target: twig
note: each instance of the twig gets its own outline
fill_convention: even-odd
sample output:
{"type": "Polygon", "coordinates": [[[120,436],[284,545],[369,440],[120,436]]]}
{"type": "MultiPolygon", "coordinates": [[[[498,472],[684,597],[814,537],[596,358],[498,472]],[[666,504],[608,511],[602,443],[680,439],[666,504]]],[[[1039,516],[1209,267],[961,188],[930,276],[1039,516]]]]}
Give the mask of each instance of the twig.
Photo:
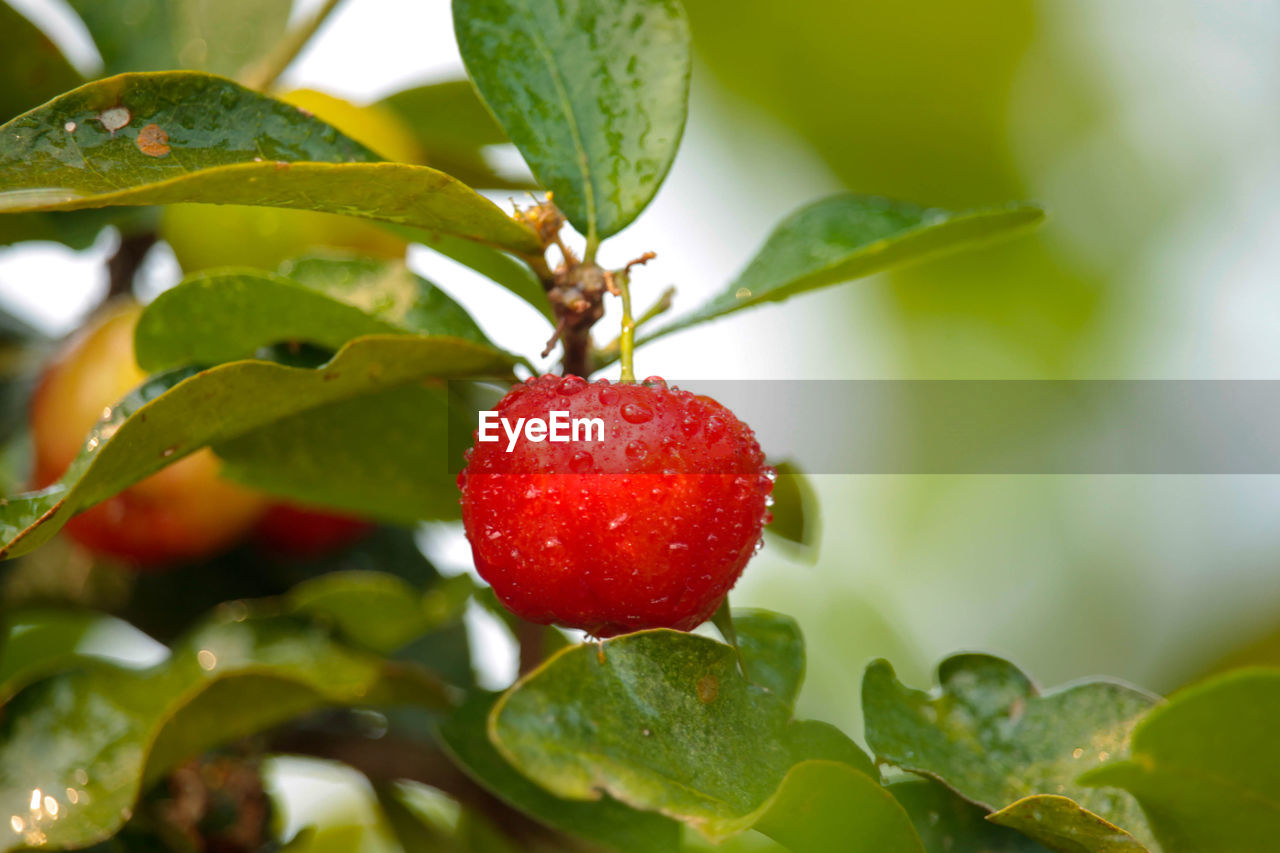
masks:
{"type": "Polygon", "coordinates": [[[343,0],[326,0],[323,6],[308,20],[286,34],[275,50],[266,57],[242,73],[242,81],[249,88],[259,91],[264,91],[271,87],[279,77],[297,57],[311,39],[343,0]]]}
{"type": "Polygon", "coordinates": [[[108,289],[104,302],[119,297],[132,295],[136,274],[150,250],[158,240],[156,233],[149,231],[135,234],[123,235],[119,246],[114,254],[107,260],[108,289]]]}

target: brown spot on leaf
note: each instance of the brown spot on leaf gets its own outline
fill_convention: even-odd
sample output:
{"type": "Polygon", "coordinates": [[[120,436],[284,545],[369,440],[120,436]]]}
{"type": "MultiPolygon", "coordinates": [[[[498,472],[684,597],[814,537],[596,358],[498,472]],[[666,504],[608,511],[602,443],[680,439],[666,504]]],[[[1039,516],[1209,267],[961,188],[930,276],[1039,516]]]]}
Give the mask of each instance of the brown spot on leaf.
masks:
{"type": "Polygon", "coordinates": [[[286,170],[290,167],[290,163],[283,161],[276,161],[274,165],[277,171],[286,170]]]}
{"type": "Polygon", "coordinates": [[[712,674],[706,674],[698,680],[696,687],[699,700],[705,704],[709,704],[717,698],[719,685],[718,678],[712,674]]]}
{"type": "Polygon", "coordinates": [[[147,125],[140,130],[136,140],[136,144],[140,151],[146,155],[153,157],[165,157],[171,149],[168,143],[169,137],[166,131],[161,128],[156,124],[152,123],[147,125]]]}

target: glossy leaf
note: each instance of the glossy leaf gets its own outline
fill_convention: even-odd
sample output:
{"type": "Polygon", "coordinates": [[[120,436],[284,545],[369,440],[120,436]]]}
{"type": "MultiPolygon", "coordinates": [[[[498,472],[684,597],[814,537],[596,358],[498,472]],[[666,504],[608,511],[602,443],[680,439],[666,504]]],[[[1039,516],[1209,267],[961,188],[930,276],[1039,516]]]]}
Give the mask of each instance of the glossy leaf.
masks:
{"type": "Polygon", "coordinates": [[[490,166],[483,153],[484,148],[510,142],[479,97],[469,80],[453,80],[410,88],[389,96],[378,103],[394,112],[427,153],[427,164],[457,178],[470,186],[495,189],[525,189],[534,187],[533,182],[503,176],[490,166]]]}
{"type": "Polygon", "coordinates": [[[250,357],[263,347],[282,342],[305,342],[334,351],[353,338],[367,335],[406,334],[449,336],[488,346],[489,342],[464,309],[434,285],[408,271],[402,262],[306,259],[292,263],[289,277],[251,270],[212,271],[191,276],[160,295],[142,312],[135,335],[135,352],[139,365],[152,372],[193,364],[206,365],[250,357]]]}
{"type": "Polygon", "coordinates": [[[789,616],[762,609],[738,609],[733,612],[734,628],[746,668],[747,679],[752,683],[767,689],[784,702],[788,708],[794,708],[805,673],[805,652],[803,636],[797,623],[789,616]]]}
{"type": "Polygon", "coordinates": [[[121,636],[137,632],[121,620],[96,612],[43,609],[21,609],[4,612],[3,639],[0,648],[0,706],[30,683],[60,671],[93,662],[112,659],[109,653],[104,656],[103,648],[108,637],[114,639],[118,647],[121,636]]]}
{"type": "Polygon", "coordinates": [[[486,724],[497,694],[477,692],[468,698],[439,728],[443,744],[467,774],[502,800],[550,827],[574,834],[626,853],[665,853],[678,848],[679,824],[659,815],[635,810],[607,796],[592,802],[557,797],[520,774],[496,751],[487,734],[486,724]]]}
{"type": "Polygon", "coordinates": [[[476,271],[506,288],[527,302],[554,325],[555,319],[554,312],[541,282],[526,263],[488,245],[442,234],[426,235],[419,233],[408,235],[427,247],[476,271]]]}
{"type": "Polygon", "coordinates": [[[776,791],[760,809],[748,818],[750,827],[776,840],[792,850],[819,853],[923,853],[925,848],[905,811],[886,789],[870,777],[840,762],[820,760],[799,762],[789,770],[776,791]]]}
{"type": "Polygon", "coordinates": [[[437,583],[427,590],[420,590],[393,574],[367,571],[329,572],[299,584],[289,592],[286,601],[292,611],[330,625],[348,642],[371,651],[386,654],[401,648],[411,640],[435,630],[460,617],[475,585],[468,575],[460,575],[437,583]]]}
{"type": "Polygon", "coordinates": [[[712,839],[740,832],[756,822],[792,766],[807,759],[848,759],[853,770],[871,770],[865,754],[831,726],[790,720],[790,707],[774,692],[743,680],[733,648],[701,636],[665,630],[652,630],[562,650],[501,697],[490,714],[490,739],[516,768],[561,798],[595,800],[602,791],[639,809],[659,811],[690,824],[712,839]]]}
{"type": "Polygon", "coordinates": [[[205,445],[222,443],[309,409],[389,389],[431,377],[456,378],[493,373],[510,367],[510,358],[494,350],[456,339],[412,336],[385,336],[356,339],[319,369],[294,368],[263,361],[232,362],[202,371],[180,370],[152,378],[113,408],[110,417],[92,431],[82,452],[59,481],[43,491],[12,497],[0,509],[0,551],[11,557],[30,550],[53,535],[71,515],[106,498],[205,445]]]}
{"type": "Polygon", "coordinates": [[[807,476],[793,462],[783,461],[774,465],[778,475],[772,493],[774,502],[771,508],[773,519],[765,528],[767,533],[810,550],[815,558],[817,544],[820,538],[821,526],[817,496],[807,476]]]}
{"type": "Polygon", "coordinates": [[[485,242],[517,252],[538,252],[541,245],[532,231],[455,179],[428,167],[379,162],[371,151],[299,109],[251,91],[229,80],[193,72],[163,72],[148,74],[124,74],[82,86],[0,127],[0,211],[70,210],[118,205],[167,204],[185,202],[261,205],[346,214],[485,242]]]}
{"type": "Polygon", "coordinates": [[[175,646],[166,662],[138,672],[104,664],[48,678],[23,691],[7,705],[0,731],[0,806],[15,831],[0,834],[0,851],[23,846],[80,847],[110,836],[128,819],[139,791],[179,762],[224,741],[267,728],[304,711],[328,705],[363,705],[408,702],[438,706],[446,701],[439,685],[426,675],[336,646],[324,632],[288,617],[247,613],[242,606],[224,610],[175,646]]]}
{"type": "Polygon", "coordinates": [[[1098,767],[1080,780],[1083,784],[1116,786],[1128,790],[1139,800],[1165,853],[1211,850],[1270,850],[1280,832],[1280,744],[1275,735],[1276,720],[1280,718],[1280,669],[1251,668],[1228,673],[1177,693],[1141,721],[1133,733],[1131,753],[1127,760],[1098,767]]]}
{"type": "Polygon", "coordinates": [[[887,661],[876,661],[867,668],[862,690],[867,742],[879,760],[938,779],[966,798],[993,811],[1035,794],[1059,794],[1144,840],[1150,837],[1138,803],[1122,791],[1084,787],[1075,780],[1087,769],[1127,757],[1131,730],[1140,718],[1159,700],[1124,684],[1101,681],[1083,683],[1041,695],[1025,674],[1006,661],[988,655],[970,654],[948,658],[939,667],[940,694],[936,696],[901,685],[887,661]]]}
{"type": "MultiPolygon", "coordinates": [[[[68,61],[53,42],[31,22],[6,3],[0,0],[0,29],[5,44],[0,50],[0,121],[5,121],[83,83],[83,77],[68,61]]],[[[19,214],[0,218],[0,246],[31,240],[57,241],[76,249],[88,248],[102,227],[113,222],[115,213],[103,211],[68,212],[19,214]]]]}
{"type": "Polygon", "coordinates": [[[462,413],[450,405],[446,388],[409,386],[397,388],[309,409],[213,447],[226,464],[222,475],[246,485],[297,501],[407,525],[426,519],[457,519],[459,514],[455,467],[448,453],[466,446],[448,441],[450,422],[462,413]]]}
{"type": "Polygon", "coordinates": [[[130,0],[126,3],[103,0],[67,0],[83,20],[103,58],[105,75],[128,71],[153,71],[186,68],[233,76],[252,61],[262,57],[284,34],[293,0],[130,0]]]}
{"type": "Polygon", "coordinates": [[[647,336],[646,341],[762,303],[782,301],[795,295],[855,279],[945,252],[1011,235],[1043,221],[1044,213],[1038,206],[1021,204],[954,212],[873,197],[845,194],[822,199],[793,213],[774,229],[754,258],[728,287],[702,307],[647,336]]]}
{"type": "Polygon", "coordinates": [[[0,51],[0,120],[6,120],[38,105],[44,101],[83,82],[83,78],[56,46],[40,29],[6,2],[0,0],[0,33],[3,33],[4,47],[0,51]]]}
{"type": "Polygon", "coordinates": [[[556,203],[578,230],[592,239],[608,237],[628,225],[652,199],[673,161],[686,118],[690,65],[690,36],[683,10],[675,0],[577,0],[540,4],[525,0],[453,0],[454,26],[465,65],[480,93],[543,186],[553,192],[556,203]]]}
{"type": "Polygon", "coordinates": [[[1042,794],[1023,798],[990,815],[988,819],[994,824],[1013,828],[1061,853],[1144,853],[1149,849],[1127,832],[1084,808],[1071,799],[1063,796],[1042,794]]]}
{"type": "Polygon", "coordinates": [[[1044,853],[1048,848],[1014,830],[996,825],[987,820],[987,811],[963,799],[937,782],[919,779],[895,782],[887,788],[906,810],[928,853],[1044,853]]]}

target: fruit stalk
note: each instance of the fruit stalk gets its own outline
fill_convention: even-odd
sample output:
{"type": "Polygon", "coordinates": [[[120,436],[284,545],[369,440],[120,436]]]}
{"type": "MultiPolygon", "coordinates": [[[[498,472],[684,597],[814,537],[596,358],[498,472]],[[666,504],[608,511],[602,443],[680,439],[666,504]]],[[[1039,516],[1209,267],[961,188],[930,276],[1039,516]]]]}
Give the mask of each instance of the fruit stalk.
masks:
{"type": "Polygon", "coordinates": [[[621,370],[620,380],[625,383],[635,383],[634,360],[634,339],[636,323],[632,315],[628,268],[614,273],[613,280],[621,298],[622,310],[621,331],[619,339],[619,346],[621,370]]]}

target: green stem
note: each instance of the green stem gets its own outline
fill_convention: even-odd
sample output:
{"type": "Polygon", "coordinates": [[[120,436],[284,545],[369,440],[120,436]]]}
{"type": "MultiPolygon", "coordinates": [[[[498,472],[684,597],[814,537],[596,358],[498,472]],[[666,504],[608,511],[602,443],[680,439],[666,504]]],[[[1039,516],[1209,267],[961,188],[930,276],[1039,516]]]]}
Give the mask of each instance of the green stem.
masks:
{"type": "MultiPolygon", "coordinates": [[[[672,307],[676,287],[672,286],[665,289],[658,299],[635,320],[633,330],[637,331],[647,323],[664,313],[672,307]]],[[[595,353],[598,361],[609,362],[617,358],[621,343],[621,337],[615,339],[595,353]]]]}
{"type": "Polygon", "coordinates": [[[286,34],[275,50],[243,74],[243,82],[249,88],[259,91],[266,91],[298,56],[306,45],[340,4],[343,0],[326,0],[321,8],[308,20],[286,34]]]}
{"type": "Polygon", "coordinates": [[[743,676],[749,681],[745,660],[740,647],[733,622],[728,595],[726,595],[712,617],[712,622],[720,632],[725,640],[735,651],[743,676]]]}
{"type": "Polygon", "coordinates": [[[622,304],[622,312],[621,333],[619,337],[619,347],[621,367],[621,382],[635,383],[634,362],[634,337],[637,324],[632,315],[629,282],[629,273],[624,270],[615,273],[614,282],[620,293],[622,304]]]}

